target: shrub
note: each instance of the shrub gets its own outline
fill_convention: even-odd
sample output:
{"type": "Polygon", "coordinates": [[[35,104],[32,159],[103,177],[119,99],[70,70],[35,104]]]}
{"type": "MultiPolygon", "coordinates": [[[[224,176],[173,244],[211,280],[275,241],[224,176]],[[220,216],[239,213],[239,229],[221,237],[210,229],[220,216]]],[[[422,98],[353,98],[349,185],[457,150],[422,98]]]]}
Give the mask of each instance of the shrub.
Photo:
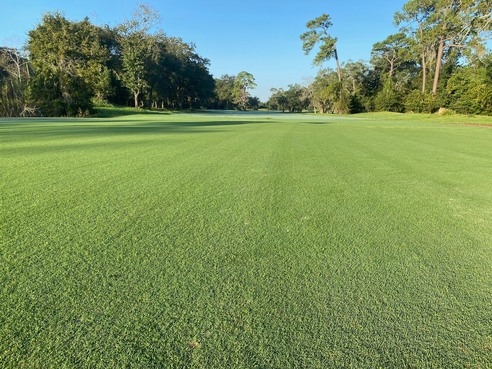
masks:
{"type": "Polygon", "coordinates": [[[383,88],[376,96],[375,100],[375,104],[376,110],[381,111],[400,112],[404,112],[404,106],[402,101],[402,97],[399,93],[395,91],[394,86],[394,82],[388,78],[384,83],[383,88]]]}
{"type": "Polygon", "coordinates": [[[424,113],[433,113],[439,110],[441,99],[430,94],[424,94],[418,90],[413,90],[406,96],[404,105],[405,105],[405,112],[424,113]]]}

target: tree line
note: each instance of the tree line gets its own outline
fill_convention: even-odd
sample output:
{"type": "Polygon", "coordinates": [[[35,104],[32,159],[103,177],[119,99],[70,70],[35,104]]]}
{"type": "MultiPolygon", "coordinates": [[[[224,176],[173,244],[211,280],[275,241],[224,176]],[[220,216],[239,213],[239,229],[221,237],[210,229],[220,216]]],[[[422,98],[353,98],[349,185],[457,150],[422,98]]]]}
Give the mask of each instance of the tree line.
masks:
{"type": "Polygon", "coordinates": [[[274,89],[267,105],[273,110],[296,111],[307,109],[321,112],[340,113],[351,113],[377,111],[412,112],[434,112],[444,107],[463,114],[492,114],[492,55],[486,48],[486,41],[491,38],[492,14],[492,2],[485,0],[409,0],[394,17],[395,24],[400,26],[400,31],[373,45],[370,63],[360,61],[340,63],[336,46],[338,41],[329,31],[332,24],[330,16],[326,13],[306,24],[307,31],[300,36],[305,53],[309,54],[313,49],[317,49],[313,64],[320,66],[327,60],[334,58],[336,62],[336,70],[321,68],[312,83],[307,86],[291,85],[286,89],[274,89]]]}
{"type": "Polygon", "coordinates": [[[274,89],[266,105],[249,93],[256,86],[254,76],[245,71],[215,79],[209,72],[210,60],[198,55],[194,43],[187,43],[178,37],[170,37],[160,30],[153,32],[158,22],[158,13],[147,5],[139,5],[132,18],[114,27],[93,25],[88,18],[81,21],[71,21],[58,13],[46,14],[39,25],[29,32],[25,50],[0,46],[0,116],[83,116],[91,114],[94,106],[106,103],[138,107],[170,109],[210,108],[243,110],[264,107],[274,110],[296,112],[307,110],[324,113],[352,113],[378,111],[411,112],[434,112],[444,107],[464,114],[492,114],[492,55],[486,47],[492,28],[492,3],[488,0],[409,0],[394,17],[400,31],[373,45],[370,62],[354,61],[341,62],[337,48],[338,39],[329,32],[333,22],[327,13],[306,23],[307,30],[300,36],[304,52],[308,54],[317,49],[313,63],[321,68],[309,86],[293,84],[286,89],[274,89]],[[332,58],[336,60],[336,69],[323,68],[323,63],[332,58]]]}
{"type": "Polygon", "coordinates": [[[95,105],[108,103],[148,108],[183,109],[209,107],[246,109],[255,106],[255,100],[249,96],[249,90],[255,86],[254,78],[250,73],[242,72],[235,76],[225,76],[215,81],[209,70],[210,61],[197,54],[195,44],[185,42],[180,38],[166,36],[163,31],[151,32],[158,22],[158,13],[147,5],[139,5],[132,18],[115,27],[93,25],[87,17],[81,21],[72,21],[57,13],[46,13],[36,28],[29,32],[25,50],[5,47],[0,48],[0,116],[83,116],[90,115],[95,105]],[[224,81],[232,82],[230,93],[224,86],[224,81]]]}
{"type": "Polygon", "coordinates": [[[208,61],[197,54],[192,44],[187,44],[178,38],[166,37],[162,32],[148,33],[157,17],[155,12],[146,6],[140,6],[132,19],[114,28],[97,26],[91,23],[88,18],[77,22],[68,20],[59,13],[46,14],[39,25],[29,32],[24,55],[19,49],[0,48],[0,62],[2,101],[0,114],[10,116],[21,115],[70,116],[89,115],[95,102],[110,102],[125,105],[131,100],[134,106],[153,106],[190,107],[209,97],[213,90],[213,80],[208,71],[208,61]]]}

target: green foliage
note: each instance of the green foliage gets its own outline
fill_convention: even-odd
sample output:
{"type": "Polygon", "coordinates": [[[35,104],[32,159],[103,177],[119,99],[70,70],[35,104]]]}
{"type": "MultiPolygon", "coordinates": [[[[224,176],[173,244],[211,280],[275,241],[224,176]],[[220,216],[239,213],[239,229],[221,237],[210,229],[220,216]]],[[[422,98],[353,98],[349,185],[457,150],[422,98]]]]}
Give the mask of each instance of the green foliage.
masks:
{"type": "Polygon", "coordinates": [[[301,112],[309,108],[310,102],[310,95],[309,97],[311,91],[307,88],[297,84],[289,85],[287,90],[281,89],[272,89],[272,94],[269,100],[268,105],[271,110],[276,110],[284,112],[287,111],[292,113],[297,112],[301,112]]]}
{"type": "Polygon", "coordinates": [[[319,43],[319,49],[312,64],[320,66],[324,62],[332,58],[336,58],[338,77],[339,81],[341,81],[341,73],[336,46],[337,39],[332,37],[327,30],[332,26],[331,17],[327,14],[323,14],[315,19],[308,21],[306,26],[309,30],[300,36],[303,44],[302,46],[306,55],[310,53],[315,46],[319,43]]]}
{"type": "Polygon", "coordinates": [[[333,103],[332,107],[333,113],[338,114],[346,114],[350,113],[351,99],[350,95],[344,87],[342,82],[338,81],[329,87],[330,93],[333,97],[333,103]]]}
{"type": "Polygon", "coordinates": [[[412,40],[406,37],[404,33],[400,32],[389,36],[383,41],[374,44],[371,52],[372,62],[374,64],[378,64],[382,62],[387,64],[385,70],[388,71],[389,78],[391,78],[401,65],[411,58],[411,52],[410,54],[412,40]]]}
{"type": "Polygon", "coordinates": [[[233,109],[234,99],[234,94],[235,76],[228,75],[224,75],[219,78],[215,80],[215,92],[217,99],[217,103],[216,107],[219,109],[225,109],[229,110],[233,109]]]}
{"type": "Polygon", "coordinates": [[[377,110],[381,111],[398,112],[404,112],[404,107],[401,94],[398,93],[395,89],[395,84],[391,78],[387,78],[383,85],[382,89],[377,95],[375,99],[375,105],[377,110]]]}
{"type": "Polygon", "coordinates": [[[274,110],[283,112],[288,111],[287,100],[286,93],[285,95],[285,90],[281,88],[272,88],[271,91],[272,93],[268,101],[268,106],[270,110],[274,110]]]}
{"type": "Polygon", "coordinates": [[[248,99],[248,101],[247,105],[249,109],[255,110],[259,110],[261,103],[260,99],[258,97],[254,96],[250,96],[248,99]]]}
{"type": "Polygon", "coordinates": [[[134,108],[139,107],[139,97],[145,88],[149,87],[149,63],[155,39],[148,33],[158,17],[158,13],[147,5],[140,4],[134,14],[133,18],[119,26],[119,32],[118,39],[120,47],[122,69],[121,78],[124,85],[132,94],[134,98],[134,108]]]}
{"type": "MultiPolygon", "coordinates": [[[[261,104],[247,91],[255,86],[254,79],[246,75],[228,76],[214,80],[209,71],[210,61],[198,55],[194,44],[185,42],[179,37],[167,37],[162,31],[154,30],[160,15],[148,5],[144,4],[138,6],[133,18],[114,28],[93,26],[87,18],[80,22],[69,21],[59,14],[47,14],[36,28],[29,33],[29,58],[14,49],[0,48],[0,114],[7,116],[18,115],[27,116],[36,114],[70,116],[87,115],[93,107],[93,102],[126,105],[130,103],[136,107],[170,109],[192,109],[206,107],[225,109],[257,109],[261,104]]],[[[337,74],[321,71],[313,83],[305,89],[293,84],[286,90],[274,90],[268,105],[273,109],[290,112],[311,109],[322,112],[341,113],[381,110],[396,111],[434,111],[440,108],[448,108],[465,113],[492,114],[491,103],[492,78],[486,74],[492,70],[483,61],[488,59],[485,40],[491,36],[492,6],[489,1],[409,0],[395,16],[395,22],[403,27],[399,32],[373,45],[371,65],[350,61],[340,68],[336,48],[336,39],[328,33],[332,23],[329,15],[325,14],[306,23],[307,31],[301,35],[304,52],[309,53],[319,46],[314,62],[317,66],[334,56],[337,62],[337,74]],[[435,83],[429,88],[433,73],[435,83]],[[426,94],[432,90],[433,99],[426,94]]]]}
{"type": "Polygon", "coordinates": [[[0,92],[2,96],[0,107],[4,115],[20,115],[39,114],[47,116],[79,116],[89,114],[94,106],[92,102],[126,104],[131,99],[134,106],[177,109],[209,106],[214,94],[214,81],[208,70],[209,61],[196,53],[194,45],[185,43],[179,38],[167,37],[161,32],[149,33],[159,18],[157,13],[146,4],[138,6],[133,18],[114,28],[93,26],[87,18],[80,22],[71,21],[57,13],[45,15],[41,23],[29,33],[28,49],[29,59],[20,57],[18,52],[14,53],[22,70],[22,76],[11,67],[16,63],[4,64],[4,54],[10,58],[10,54],[0,53],[0,92]]]}
{"type": "Polygon", "coordinates": [[[475,68],[469,67],[467,68],[459,68],[449,79],[447,83],[446,90],[450,100],[449,107],[459,113],[466,114],[492,114],[492,79],[488,74],[486,68],[482,67],[475,68]]]}
{"type": "Polygon", "coordinates": [[[436,112],[439,108],[439,103],[437,99],[431,94],[422,94],[422,92],[418,90],[414,90],[405,96],[405,112],[422,113],[432,113],[436,112]]]}
{"type": "Polygon", "coordinates": [[[312,104],[315,111],[319,111],[321,113],[329,112],[333,112],[333,106],[334,102],[337,98],[335,85],[337,87],[338,80],[335,72],[329,69],[325,69],[319,71],[317,76],[312,84],[312,104]]]}
{"type": "Polygon", "coordinates": [[[1,119],[0,140],[1,170],[0,192],[0,360],[2,369],[35,368],[219,368],[491,368],[490,335],[492,281],[492,173],[492,129],[462,124],[492,124],[492,118],[445,117],[380,113],[352,117],[250,113],[204,114],[137,114],[109,119],[1,119]]]}
{"type": "Polygon", "coordinates": [[[368,92],[366,88],[369,82],[369,72],[367,66],[361,62],[348,62],[341,70],[345,77],[341,82],[338,78],[338,73],[329,69],[324,69],[320,70],[313,83],[305,91],[303,95],[306,100],[305,106],[311,105],[316,112],[327,113],[345,114],[350,113],[359,113],[370,109],[366,108],[370,105],[369,99],[366,95],[368,92]]]}
{"type": "MultiPolygon", "coordinates": [[[[396,14],[395,21],[399,24],[407,24],[407,30],[412,30],[419,45],[419,50],[422,61],[423,74],[426,72],[425,58],[434,60],[434,81],[432,91],[434,96],[443,91],[445,84],[439,83],[441,78],[440,72],[441,64],[446,62],[447,56],[457,53],[468,56],[479,53],[483,55],[486,49],[485,44],[486,39],[490,37],[492,26],[492,5],[490,1],[472,0],[461,1],[451,0],[409,0],[403,7],[403,11],[396,14]],[[417,23],[418,28],[414,29],[417,23]]],[[[422,91],[427,91],[424,83],[422,91]]]]}
{"type": "Polygon", "coordinates": [[[300,37],[303,43],[303,49],[307,56],[318,43],[319,45],[319,50],[313,62],[316,65],[320,65],[327,60],[335,57],[337,39],[330,36],[327,30],[332,26],[331,17],[327,14],[323,14],[319,17],[309,21],[306,25],[308,31],[302,34],[300,37]]]}
{"type": "Polygon", "coordinates": [[[161,33],[153,35],[151,57],[148,62],[149,86],[144,92],[147,99],[152,107],[166,107],[172,109],[182,109],[197,108],[208,106],[214,97],[215,82],[208,69],[210,63],[208,59],[203,58],[196,53],[195,46],[184,42],[181,38],[173,37],[167,37],[161,33]]]}
{"type": "Polygon", "coordinates": [[[41,114],[51,116],[76,116],[88,114],[92,107],[91,99],[97,92],[106,89],[105,84],[109,82],[108,73],[105,64],[109,58],[109,53],[100,42],[98,30],[86,19],[80,22],[71,22],[58,13],[45,15],[41,24],[35,29],[29,32],[28,48],[30,55],[30,62],[34,73],[30,88],[30,101],[41,109],[41,114]]]}
{"type": "Polygon", "coordinates": [[[354,62],[350,61],[343,65],[342,72],[344,76],[343,83],[343,88],[348,92],[350,101],[349,104],[349,113],[359,113],[367,111],[373,111],[372,102],[372,96],[376,86],[373,81],[374,73],[367,64],[361,61],[354,62]]]}
{"type": "Polygon", "coordinates": [[[242,71],[236,76],[234,80],[233,95],[233,101],[236,106],[239,110],[244,110],[248,107],[248,103],[250,95],[248,90],[252,89],[256,87],[254,76],[252,74],[245,71],[242,71]]]}
{"type": "Polygon", "coordinates": [[[350,95],[349,108],[349,113],[354,114],[365,112],[370,110],[367,105],[367,99],[364,99],[364,97],[357,94],[352,94],[350,95]]]}

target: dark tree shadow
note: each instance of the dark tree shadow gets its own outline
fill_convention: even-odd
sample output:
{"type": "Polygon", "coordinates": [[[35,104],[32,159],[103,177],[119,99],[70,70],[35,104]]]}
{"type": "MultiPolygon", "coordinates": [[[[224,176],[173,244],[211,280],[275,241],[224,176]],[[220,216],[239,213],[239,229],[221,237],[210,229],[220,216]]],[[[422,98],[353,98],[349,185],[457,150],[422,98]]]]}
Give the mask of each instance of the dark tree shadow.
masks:
{"type": "Polygon", "coordinates": [[[14,122],[6,124],[0,124],[0,153],[14,155],[18,154],[67,150],[81,149],[104,145],[110,147],[142,144],[141,141],[132,141],[131,137],[138,135],[153,135],[188,134],[203,134],[218,133],[233,129],[233,127],[255,124],[272,123],[267,121],[253,120],[213,120],[201,122],[161,122],[157,121],[143,122],[139,120],[97,119],[72,120],[71,121],[63,120],[59,122],[51,120],[37,120],[27,124],[18,125],[14,122]],[[62,138],[59,145],[34,145],[18,147],[2,148],[1,141],[33,142],[31,140],[55,139],[62,138]],[[118,139],[115,143],[110,140],[95,142],[95,138],[115,137],[117,136],[128,136],[128,140],[118,139]],[[63,140],[73,138],[80,142],[67,145],[63,140]],[[80,140],[88,140],[81,144],[80,140]]]}

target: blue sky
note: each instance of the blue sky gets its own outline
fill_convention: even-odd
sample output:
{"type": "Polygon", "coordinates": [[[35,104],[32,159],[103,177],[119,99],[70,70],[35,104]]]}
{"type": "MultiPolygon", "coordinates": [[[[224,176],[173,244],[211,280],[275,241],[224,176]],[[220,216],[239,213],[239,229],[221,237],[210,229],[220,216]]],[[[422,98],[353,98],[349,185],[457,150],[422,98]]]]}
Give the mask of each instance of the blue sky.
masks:
{"type": "MultiPolygon", "coordinates": [[[[285,87],[293,83],[306,83],[316,75],[317,69],[312,66],[313,55],[304,56],[299,35],[304,32],[306,22],[324,13],[330,14],[333,22],[332,33],[338,40],[339,57],[343,63],[349,60],[368,60],[372,46],[375,42],[380,41],[396,31],[393,25],[393,13],[400,9],[406,0],[248,0],[153,0],[141,1],[119,0],[86,0],[82,1],[62,0],[22,0],[18,2],[5,2],[0,13],[0,45],[11,46],[21,46],[27,38],[27,32],[39,23],[43,14],[50,11],[59,11],[71,20],[79,20],[87,16],[96,24],[113,26],[130,17],[137,3],[146,2],[159,11],[161,18],[160,28],[168,35],[181,37],[187,42],[194,42],[200,55],[211,60],[210,72],[216,77],[226,74],[236,74],[244,70],[253,74],[259,87],[252,93],[264,100],[268,99],[271,87],[285,87]]],[[[334,67],[334,62],[327,62],[326,67],[334,67]]]]}

